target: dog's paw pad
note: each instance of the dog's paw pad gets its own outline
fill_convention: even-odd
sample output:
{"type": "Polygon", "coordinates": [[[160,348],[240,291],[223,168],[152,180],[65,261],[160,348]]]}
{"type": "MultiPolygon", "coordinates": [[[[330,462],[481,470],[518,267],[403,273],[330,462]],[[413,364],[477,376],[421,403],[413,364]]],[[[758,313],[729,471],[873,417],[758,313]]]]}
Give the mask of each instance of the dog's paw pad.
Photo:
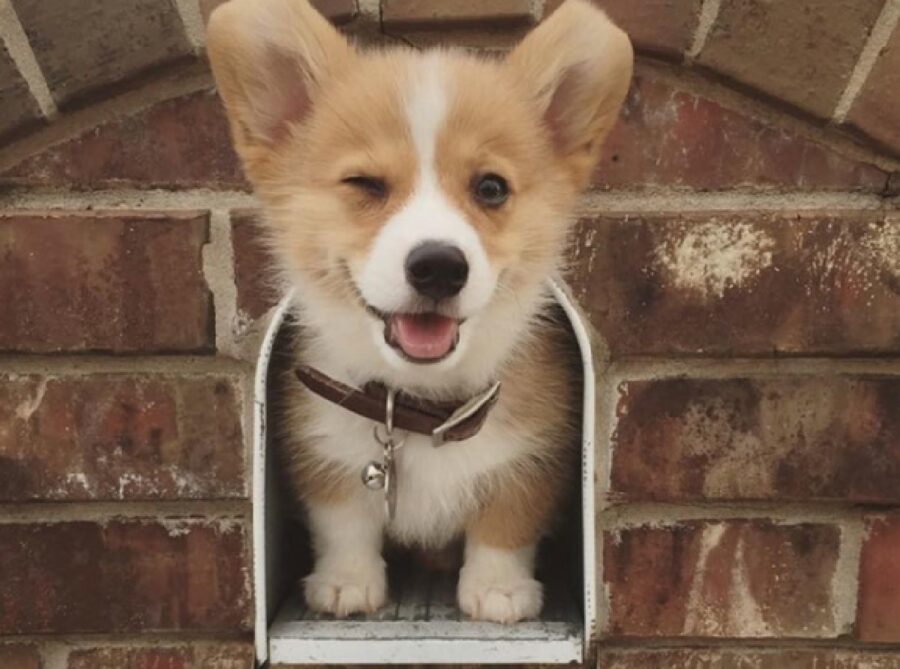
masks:
{"type": "Polygon", "coordinates": [[[468,579],[461,575],[458,593],[459,605],[463,612],[476,619],[508,624],[528,618],[534,618],[539,614],[542,606],[542,586],[538,581],[528,578],[523,578],[507,581],[500,579],[492,581],[468,579]]]}
{"type": "Polygon", "coordinates": [[[383,575],[371,575],[367,577],[353,574],[335,574],[324,572],[315,572],[303,580],[304,593],[308,606],[315,611],[333,614],[337,617],[345,617],[355,613],[373,613],[385,605],[387,594],[386,582],[383,575]]]}

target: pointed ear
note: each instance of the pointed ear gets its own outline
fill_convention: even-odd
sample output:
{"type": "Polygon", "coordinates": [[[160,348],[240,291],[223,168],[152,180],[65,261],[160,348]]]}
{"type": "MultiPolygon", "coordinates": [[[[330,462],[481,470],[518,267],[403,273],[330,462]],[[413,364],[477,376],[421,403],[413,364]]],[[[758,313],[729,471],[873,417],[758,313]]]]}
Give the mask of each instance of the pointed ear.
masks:
{"type": "Polygon", "coordinates": [[[604,139],[616,121],[620,107],[627,93],[632,74],[633,52],[629,38],[603,12],[585,0],[568,0],[522,41],[509,56],[508,63],[527,86],[551,134],[555,149],[569,167],[578,186],[584,187],[598,159],[604,139]]]}
{"type": "Polygon", "coordinates": [[[305,0],[230,0],[216,9],[210,17],[207,34],[207,50],[214,75],[230,121],[233,140],[251,180],[255,180],[275,144],[288,133],[291,124],[301,122],[308,114],[320,89],[330,77],[349,65],[355,53],[347,41],[305,0]]]}

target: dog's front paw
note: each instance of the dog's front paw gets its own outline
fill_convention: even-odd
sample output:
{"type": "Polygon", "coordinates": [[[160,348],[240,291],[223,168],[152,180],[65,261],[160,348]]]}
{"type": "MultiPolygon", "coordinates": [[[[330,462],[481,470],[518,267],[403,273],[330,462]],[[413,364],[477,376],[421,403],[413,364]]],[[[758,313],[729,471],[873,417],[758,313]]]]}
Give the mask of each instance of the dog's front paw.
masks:
{"type": "Polygon", "coordinates": [[[378,568],[362,569],[318,569],[304,579],[303,584],[305,596],[308,606],[315,611],[329,613],[339,617],[345,617],[354,613],[373,613],[385,604],[387,596],[387,585],[385,571],[383,565],[378,568]]]}
{"type": "Polygon", "coordinates": [[[461,610],[472,618],[508,624],[524,619],[537,617],[541,609],[543,596],[541,583],[531,577],[500,572],[485,565],[466,566],[461,570],[458,589],[458,600],[461,610]]]}

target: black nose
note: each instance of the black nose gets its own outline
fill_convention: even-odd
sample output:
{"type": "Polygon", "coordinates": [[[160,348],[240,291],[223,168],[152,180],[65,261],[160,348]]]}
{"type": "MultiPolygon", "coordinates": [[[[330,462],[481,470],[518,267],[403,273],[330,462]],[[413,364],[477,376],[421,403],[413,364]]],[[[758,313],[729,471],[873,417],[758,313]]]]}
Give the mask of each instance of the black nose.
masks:
{"type": "Polygon", "coordinates": [[[435,300],[439,300],[457,295],[465,285],[468,275],[468,266],[465,256],[457,247],[439,242],[429,241],[416,246],[407,257],[405,267],[407,280],[419,294],[435,300]]]}

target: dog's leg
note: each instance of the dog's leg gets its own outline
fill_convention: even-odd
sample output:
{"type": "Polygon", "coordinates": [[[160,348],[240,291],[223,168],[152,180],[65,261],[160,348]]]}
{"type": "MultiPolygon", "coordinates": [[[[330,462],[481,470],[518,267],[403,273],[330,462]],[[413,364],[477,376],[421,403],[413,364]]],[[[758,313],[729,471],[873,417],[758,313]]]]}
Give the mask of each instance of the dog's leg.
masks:
{"type": "Polygon", "coordinates": [[[559,468],[538,466],[528,468],[520,467],[495,482],[495,491],[490,501],[467,528],[465,558],[458,585],[458,601],[463,612],[474,618],[507,623],[538,616],[542,605],[542,586],[534,577],[534,565],[537,545],[552,516],[557,510],[563,485],[559,468]]]}
{"type": "Polygon", "coordinates": [[[313,573],[304,579],[304,589],[307,603],[312,609],[342,617],[358,612],[374,612],[384,605],[387,595],[386,566],[381,554],[383,539],[383,516],[380,503],[373,501],[365,490],[344,500],[328,503],[309,503],[309,518],[316,560],[313,573]]]}
{"type": "Polygon", "coordinates": [[[462,611],[473,618],[503,623],[511,623],[538,615],[542,605],[542,586],[533,576],[536,547],[535,543],[515,548],[495,547],[468,536],[466,546],[465,562],[460,574],[458,589],[458,601],[462,611]]]}

